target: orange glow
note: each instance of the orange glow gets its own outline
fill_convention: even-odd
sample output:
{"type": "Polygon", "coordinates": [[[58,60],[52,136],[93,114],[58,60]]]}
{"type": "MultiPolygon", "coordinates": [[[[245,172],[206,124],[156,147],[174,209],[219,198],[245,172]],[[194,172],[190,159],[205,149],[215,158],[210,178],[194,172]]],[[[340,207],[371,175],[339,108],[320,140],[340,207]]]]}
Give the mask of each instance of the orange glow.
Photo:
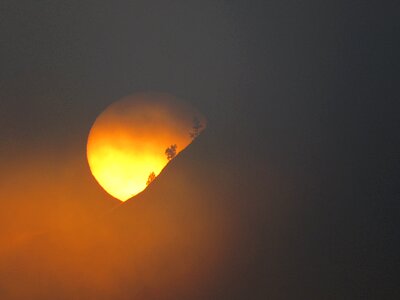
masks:
{"type": "Polygon", "coordinates": [[[110,105],[96,120],[92,127],[88,138],[87,149],[87,157],[92,174],[101,186],[110,194],[121,201],[125,201],[144,190],[149,176],[153,172],[157,176],[168,162],[165,150],[173,144],[177,145],[176,155],[192,142],[191,134],[194,124],[194,118],[198,118],[203,130],[206,124],[205,118],[198,112],[192,108],[179,102],[176,98],[166,94],[156,93],[142,93],[126,97],[110,105]]]}

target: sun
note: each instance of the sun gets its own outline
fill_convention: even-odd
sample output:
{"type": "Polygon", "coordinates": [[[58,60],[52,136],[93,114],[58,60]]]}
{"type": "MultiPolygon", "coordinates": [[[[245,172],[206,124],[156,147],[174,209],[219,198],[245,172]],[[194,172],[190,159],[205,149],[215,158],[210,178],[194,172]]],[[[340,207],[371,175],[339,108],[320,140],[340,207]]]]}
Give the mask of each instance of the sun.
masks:
{"type": "Polygon", "coordinates": [[[203,115],[192,107],[180,101],[172,95],[161,93],[138,93],[124,98],[110,105],[96,119],[89,133],[87,145],[87,157],[90,169],[97,182],[112,196],[122,201],[126,201],[144,190],[147,186],[162,170],[170,160],[189,145],[206,126],[206,121],[203,115]]]}

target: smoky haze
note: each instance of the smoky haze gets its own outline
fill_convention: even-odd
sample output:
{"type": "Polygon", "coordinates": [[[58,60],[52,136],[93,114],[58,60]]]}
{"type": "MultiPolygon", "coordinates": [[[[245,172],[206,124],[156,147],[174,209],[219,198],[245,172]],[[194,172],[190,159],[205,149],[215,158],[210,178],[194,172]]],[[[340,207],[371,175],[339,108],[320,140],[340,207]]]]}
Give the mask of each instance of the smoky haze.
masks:
{"type": "Polygon", "coordinates": [[[58,299],[78,296],[111,299],[247,299],[398,299],[400,293],[396,278],[399,273],[398,254],[400,249],[398,208],[399,190],[399,96],[398,79],[400,50],[397,1],[336,1],[331,3],[288,1],[197,1],[75,2],[2,1],[0,5],[1,64],[0,81],[0,202],[0,299],[58,299]],[[124,96],[141,91],[168,92],[187,101],[208,117],[207,129],[149,188],[143,201],[130,200],[116,209],[116,202],[102,191],[90,174],[85,155],[87,138],[93,121],[107,106],[124,96]]]}

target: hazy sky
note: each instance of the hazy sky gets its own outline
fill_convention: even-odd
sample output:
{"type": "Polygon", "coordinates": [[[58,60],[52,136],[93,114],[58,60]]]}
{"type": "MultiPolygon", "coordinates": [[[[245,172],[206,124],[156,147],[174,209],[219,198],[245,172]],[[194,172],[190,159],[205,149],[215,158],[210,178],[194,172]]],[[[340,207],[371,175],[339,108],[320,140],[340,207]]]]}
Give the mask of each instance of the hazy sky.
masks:
{"type": "MultiPolygon", "coordinates": [[[[1,176],[13,182],[11,174],[35,173],[37,161],[46,161],[46,170],[62,162],[63,176],[70,183],[66,189],[73,199],[73,165],[85,170],[84,152],[88,132],[97,115],[113,101],[137,91],[164,91],[187,100],[207,116],[210,136],[207,149],[209,165],[230,166],[235,183],[242,182],[243,186],[231,186],[232,196],[248,190],[249,197],[246,214],[236,207],[232,212],[240,221],[244,238],[237,241],[237,258],[246,248],[245,241],[253,240],[253,256],[241,264],[246,276],[257,284],[247,286],[239,276],[231,280],[232,289],[237,289],[237,295],[255,295],[251,299],[262,299],[266,295],[277,295],[269,278],[281,273],[280,288],[286,291],[284,299],[293,299],[290,290],[302,291],[304,295],[327,295],[327,299],[339,299],[334,295],[350,295],[352,299],[391,299],[400,294],[395,278],[399,271],[398,254],[400,249],[398,212],[399,188],[399,73],[400,33],[398,1],[249,1],[6,1],[0,3],[0,152],[3,169],[1,176]],[[285,253],[287,260],[268,271],[268,254],[274,251],[285,253]],[[282,225],[287,235],[274,241],[280,246],[271,251],[267,244],[279,229],[282,225]],[[267,188],[280,200],[279,204],[265,204],[267,188]],[[289,218],[291,222],[285,225],[281,218],[289,218]],[[71,164],[65,157],[76,157],[71,164]],[[278,210],[275,214],[266,208],[278,210]]],[[[94,187],[84,193],[105,197],[94,187]]],[[[9,224],[11,218],[4,215],[2,223],[9,224]]],[[[0,201],[6,202],[10,195],[6,193],[0,201]]],[[[231,282],[226,278],[225,289],[231,282]]]]}

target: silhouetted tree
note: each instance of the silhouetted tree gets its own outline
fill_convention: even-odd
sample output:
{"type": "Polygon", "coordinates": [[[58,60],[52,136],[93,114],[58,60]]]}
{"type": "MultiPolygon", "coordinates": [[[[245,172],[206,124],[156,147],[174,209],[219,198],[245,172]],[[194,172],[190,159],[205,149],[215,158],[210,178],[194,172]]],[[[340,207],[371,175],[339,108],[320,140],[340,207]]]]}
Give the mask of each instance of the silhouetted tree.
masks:
{"type": "Polygon", "coordinates": [[[190,136],[192,139],[193,140],[199,136],[200,132],[203,127],[203,126],[200,121],[197,117],[196,115],[193,119],[192,124],[192,129],[190,133],[190,136]]]}
{"type": "Polygon", "coordinates": [[[146,185],[149,185],[156,177],[155,173],[153,172],[151,172],[146,183],[146,185]]]}
{"type": "Polygon", "coordinates": [[[165,150],[165,154],[166,154],[168,160],[170,160],[172,159],[176,156],[176,152],[177,146],[178,145],[174,144],[172,145],[165,150]]]}

